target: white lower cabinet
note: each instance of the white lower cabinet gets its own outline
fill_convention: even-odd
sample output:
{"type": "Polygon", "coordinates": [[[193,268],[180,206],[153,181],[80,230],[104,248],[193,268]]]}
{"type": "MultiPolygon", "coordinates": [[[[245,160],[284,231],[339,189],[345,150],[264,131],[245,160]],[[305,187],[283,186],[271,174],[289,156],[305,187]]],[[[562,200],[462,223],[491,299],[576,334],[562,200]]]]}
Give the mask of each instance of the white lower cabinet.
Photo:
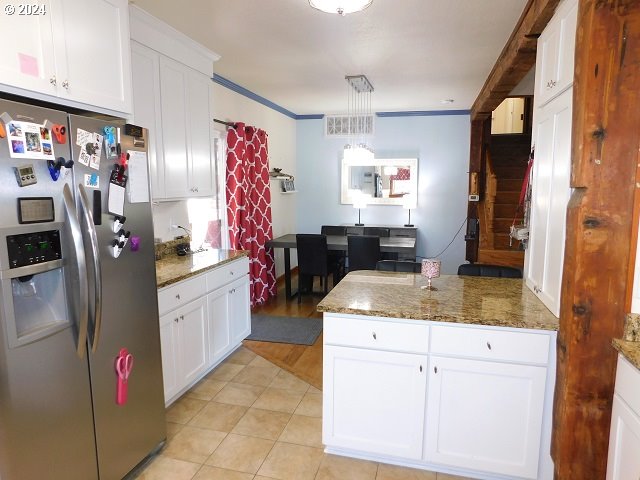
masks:
{"type": "Polygon", "coordinates": [[[606,480],[638,480],[640,476],[640,431],[640,371],[619,355],[614,398],[613,403],[606,480]]]}
{"type": "Polygon", "coordinates": [[[228,286],[229,290],[229,301],[228,305],[231,335],[231,343],[238,344],[251,333],[250,295],[249,288],[249,279],[247,274],[243,278],[232,283],[228,286]]]}
{"type": "Polygon", "coordinates": [[[422,457],[422,426],[425,409],[427,355],[379,351],[326,345],[323,352],[324,358],[323,387],[325,403],[323,414],[323,442],[334,447],[351,448],[372,453],[417,460],[422,457]]]}
{"type": "Polygon", "coordinates": [[[432,356],[429,371],[428,406],[425,427],[425,442],[424,457],[427,461],[469,469],[533,479],[537,479],[540,450],[546,375],[545,367],[432,356]]]}
{"type": "Polygon", "coordinates": [[[185,385],[190,383],[199,377],[206,367],[206,352],[207,346],[205,342],[207,323],[207,305],[204,298],[199,298],[175,310],[164,315],[160,319],[160,331],[165,399],[171,398],[185,385]]]}
{"type": "Polygon", "coordinates": [[[546,480],[554,474],[550,454],[551,419],[555,369],[555,332],[374,317],[324,313],[323,376],[323,440],[328,452],[482,479],[533,479],[546,480]]]}

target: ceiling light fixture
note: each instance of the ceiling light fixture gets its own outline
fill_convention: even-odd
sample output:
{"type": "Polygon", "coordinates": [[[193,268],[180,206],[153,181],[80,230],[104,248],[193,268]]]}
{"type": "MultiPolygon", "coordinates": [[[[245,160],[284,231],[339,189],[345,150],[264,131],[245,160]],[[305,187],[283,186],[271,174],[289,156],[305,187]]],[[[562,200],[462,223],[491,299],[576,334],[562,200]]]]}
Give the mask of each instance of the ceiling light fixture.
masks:
{"type": "Polygon", "coordinates": [[[350,139],[350,143],[344,146],[344,158],[346,159],[362,161],[374,159],[373,149],[366,142],[366,137],[371,135],[373,131],[373,117],[371,109],[371,96],[374,89],[372,85],[365,75],[345,76],[349,86],[348,91],[348,130],[350,139]]]}
{"type": "Polygon", "coordinates": [[[334,14],[336,13],[342,16],[351,13],[363,10],[370,6],[373,0],[309,0],[310,6],[321,11],[334,14]]]}

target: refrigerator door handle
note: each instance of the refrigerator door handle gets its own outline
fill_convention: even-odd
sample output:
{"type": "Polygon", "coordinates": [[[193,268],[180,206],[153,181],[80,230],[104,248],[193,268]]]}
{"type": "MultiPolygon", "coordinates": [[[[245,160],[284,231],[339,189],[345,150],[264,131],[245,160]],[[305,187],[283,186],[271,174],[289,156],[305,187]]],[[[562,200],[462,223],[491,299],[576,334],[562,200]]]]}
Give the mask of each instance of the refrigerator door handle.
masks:
{"type": "Polygon", "coordinates": [[[77,329],[78,333],[77,347],[76,351],[79,358],[83,358],[86,351],[86,343],[88,331],[88,282],[86,264],[86,260],[81,229],[78,219],[72,193],[68,184],[65,184],[63,191],[63,201],[72,238],[73,246],[76,258],[78,278],[78,298],[80,303],[78,313],[79,316],[77,329]]]}
{"type": "Polygon", "coordinates": [[[78,185],[79,195],[79,202],[81,206],[83,220],[86,225],[86,234],[82,237],[88,241],[91,253],[91,258],[93,270],[95,277],[93,279],[94,291],[93,334],[89,336],[89,341],[93,354],[97,351],[101,329],[102,305],[102,278],[100,256],[96,232],[87,194],[84,185],[78,185]]]}

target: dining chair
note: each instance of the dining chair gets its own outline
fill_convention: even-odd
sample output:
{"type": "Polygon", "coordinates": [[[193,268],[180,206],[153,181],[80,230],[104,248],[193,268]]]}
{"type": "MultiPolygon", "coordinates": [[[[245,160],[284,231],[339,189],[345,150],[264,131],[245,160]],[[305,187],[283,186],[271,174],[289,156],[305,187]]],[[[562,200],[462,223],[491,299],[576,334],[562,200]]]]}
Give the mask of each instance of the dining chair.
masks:
{"type": "Polygon", "coordinates": [[[376,265],[376,270],[381,271],[402,272],[406,272],[421,273],[421,262],[410,261],[400,260],[379,260],[376,265]]]}
{"type": "Polygon", "coordinates": [[[364,233],[364,227],[358,226],[347,226],[347,230],[346,234],[349,235],[363,235],[364,233]]]}
{"type": "Polygon", "coordinates": [[[457,275],[476,276],[495,277],[512,278],[522,278],[522,273],[520,269],[513,267],[483,264],[463,264],[458,267],[457,275]]]}
{"type": "Polygon", "coordinates": [[[324,294],[328,294],[328,275],[332,272],[334,285],[339,281],[339,276],[340,264],[328,256],[327,240],[326,235],[318,234],[296,234],[296,244],[298,260],[298,303],[301,303],[301,298],[303,293],[313,293],[313,277],[318,276],[324,280],[324,294]]]}
{"type": "Polygon", "coordinates": [[[347,234],[347,226],[322,225],[321,230],[321,234],[328,235],[342,236],[346,236],[347,234]]]}
{"type": "Polygon", "coordinates": [[[369,235],[351,235],[347,237],[348,245],[348,259],[349,271],[364,270],[375,270],[378,260],[380,260],[380,237],[369,235]]]}

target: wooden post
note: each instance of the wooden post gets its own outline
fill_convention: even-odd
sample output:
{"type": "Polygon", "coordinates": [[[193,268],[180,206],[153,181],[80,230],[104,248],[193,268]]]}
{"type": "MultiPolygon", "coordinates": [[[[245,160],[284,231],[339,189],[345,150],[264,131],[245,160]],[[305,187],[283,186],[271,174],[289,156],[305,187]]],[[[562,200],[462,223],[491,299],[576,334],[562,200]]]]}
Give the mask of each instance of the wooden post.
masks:
{"type": "Polygon", "coordinates": [[[627,271],[630,258],[630,242],[636,169],[639,160],[640,136],[640,2],[636,0],[580,0],[578,16],[573,102],[572,173],[571,185],[574,189],[568,206],[566,243],[559,331],[557,348],[558,362],[554,407],[552,453],[555,463],[555,478],[559,480],[605,479],[611,409],[615,378],[616,352],[611,346],[611,340],[622,335],[625,312],[625,297],[629,288],[627,271]]]}
{"type": "MultiPolygon", "coordinates": [[[[471,193],[473,187],[472,182],[475,177],[476,187],[481,197],[483,193],[484,175],[484,161],[488,140],[490,136],[491,121],[490,116],[485,115],[471,121],[470,155],[469,168],[469,190],[471,193]]],[[[466,246],[466,260],[472,263],[476,262],[478,257],[478,251],[480,240],[480,234],[478,230],[474,236],[470,235],[465,236],[466,246]]],[[[478,201],[468,202],[468,211],[467,216],[468,222],[478,219],[479,215],[478,208],[478,201]]]]}

